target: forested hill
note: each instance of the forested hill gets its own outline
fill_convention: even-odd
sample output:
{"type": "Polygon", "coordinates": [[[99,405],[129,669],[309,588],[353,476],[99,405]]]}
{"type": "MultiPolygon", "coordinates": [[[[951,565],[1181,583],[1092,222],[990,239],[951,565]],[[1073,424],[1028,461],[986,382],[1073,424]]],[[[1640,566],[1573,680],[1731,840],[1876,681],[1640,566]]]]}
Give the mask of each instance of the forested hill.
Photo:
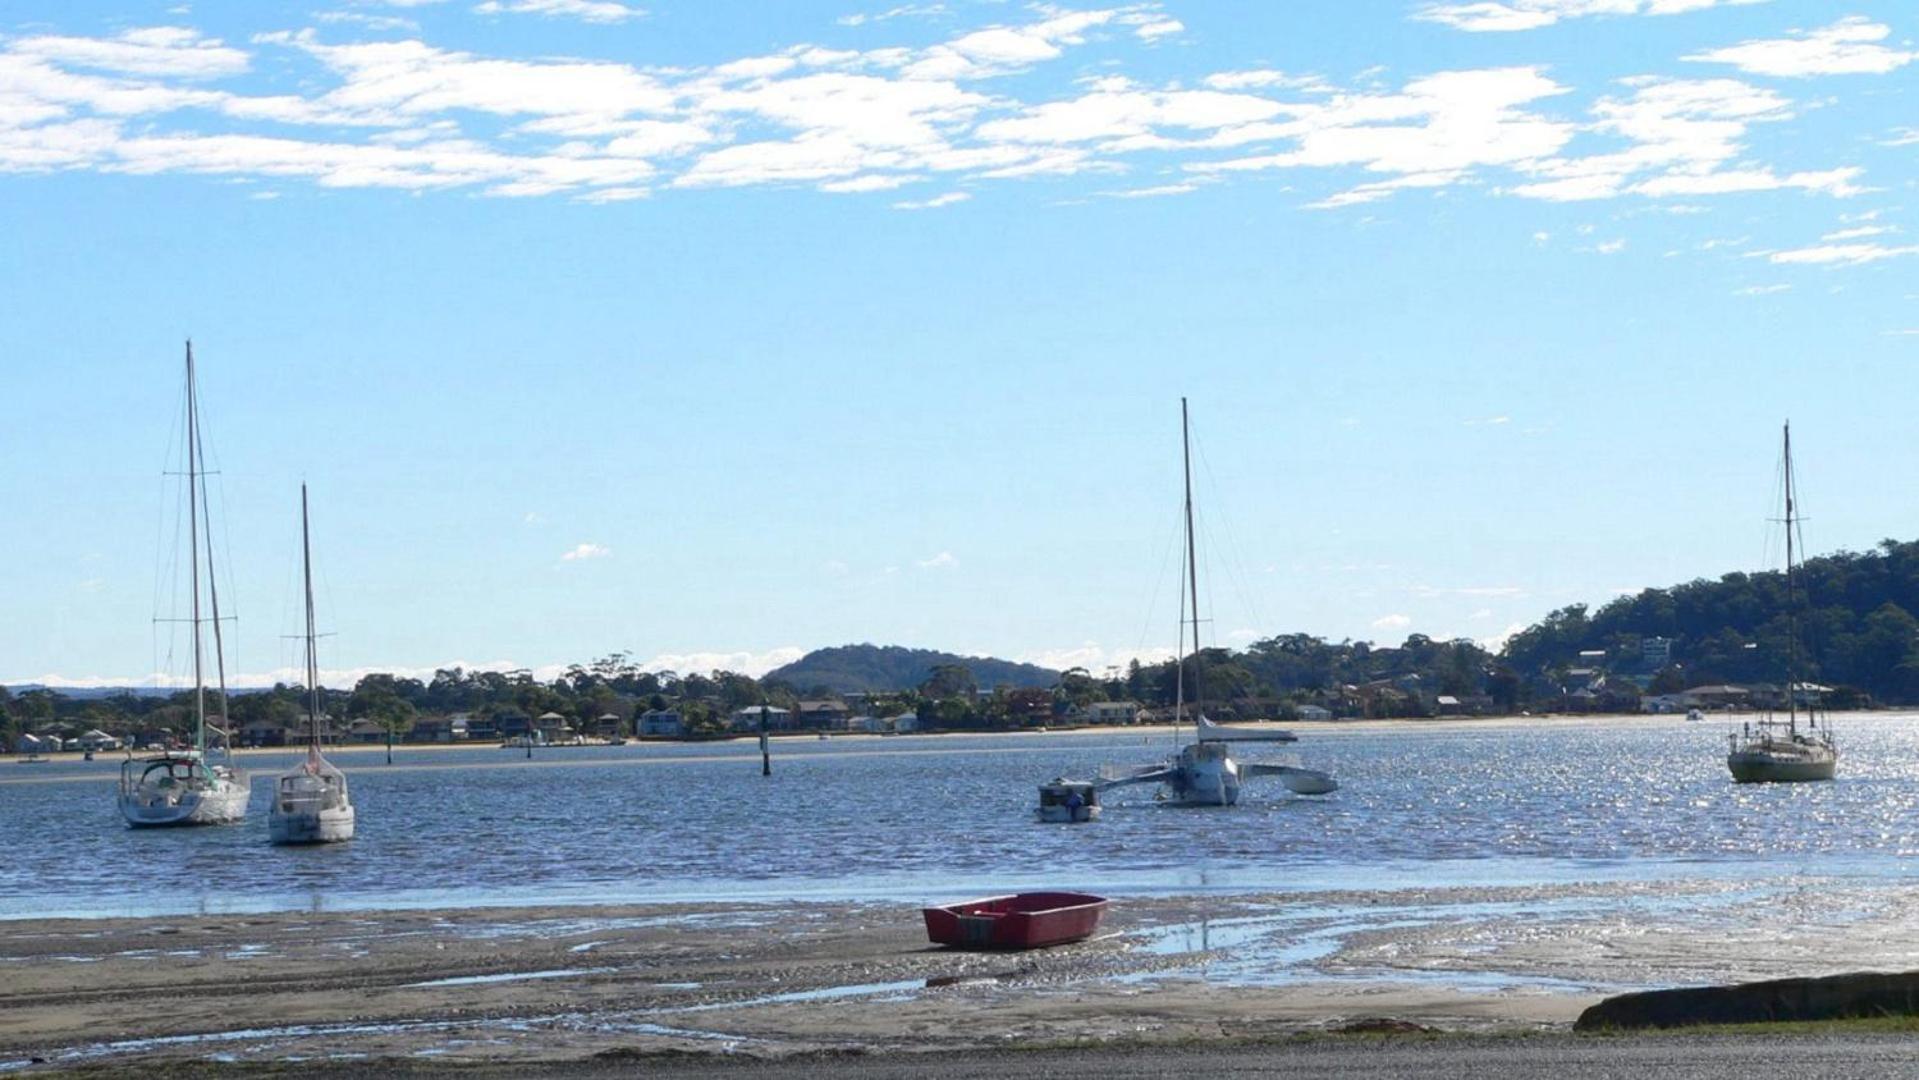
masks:
{"type": "Polygon", "coordinates": [[[767,673],[763,681],[784,683],[806,693],[822,687],[836,693],[901,691],[915,689],[927,681],[937,666],[956,665],[970,669],[979,687],[1050,688],[1059,682],[1060,673],[1043,667],[990,658],[966,657],[934,650],[860,644],[814,650],[798,660],[767,673]]]}
{"type": "MultiPolygon", "coordinates": [[[[1503,659],[1522,675],[1576,666],[1582,651],[1604,649],[1614,665],[1639,660],[1644,637],[1671,638],[1673,667],[1662,673],[1661,683],[1684,685],[1783,681],[1788,644],[1786,579],[1783,572],[1732,574],[1618,598],[1591,612],[1584,604],[1561,609],[1508,641],[1503,659]]],[[[1887,540],[1868,552],[1843,552],[1807,560],[1800,569],[1801,652],[1804,677],[1826,684],[1859,689],[1884,702],[1919,702],[1919,550],[1919,543],[1887,540]]]]}

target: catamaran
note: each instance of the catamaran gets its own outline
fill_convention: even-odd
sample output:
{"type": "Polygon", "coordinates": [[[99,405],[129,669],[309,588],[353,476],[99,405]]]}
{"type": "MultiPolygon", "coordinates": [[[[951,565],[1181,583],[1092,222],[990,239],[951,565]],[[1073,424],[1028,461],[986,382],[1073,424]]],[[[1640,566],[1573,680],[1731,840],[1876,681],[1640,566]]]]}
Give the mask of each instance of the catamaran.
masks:
{"type": "Polygon", "coordinates": [[[186,348],[186,501],[188,509],[192,656],[194,687],[194,735],[192,748],[124,762],[117,796],[123,815],[131,827],[228,824],[244,819],[251,791],[248,776],[232,764],[222,637],[210,527],[202,547],[201,518],[208,508],[197,399],[197,380],[191,342],[186,348]],[[216,670],[219,682],[220,724],[208,723],[203,626],[211,622],[216,670]],[[221,735],[222,762],[208,760],[208,728],[221,735]],[[206,590],[211,616],[203,619],[200,569],[203,555],[206,567],[206,590]]]}
{"type": "Polygon", "coordinates": [[[307,755],[301,765],[278,778],[269,814],[270,839],[277,844],[306,844],[344,841],[353,838],[356,818],[345,775],[326,759],[321,751],[322,698],[319,683],[311,567],[307,488],[301,485],[303,575],[305,587],[305,652],[309,726],[307,755]]]}
{"type": "Polygon", "coordinates": [[[1162,784],[1163,795],[1176,805],[1233,806],[1239,801],[1242,781],[1257,776],[1275,776],[1297,795],[1324,795],[1337,789],[1337,783],[1326,773],[1281,763],[1237,761],[1229,744],[1240,742],[1294,742],[1297,738],[1289,731],[1276,729],[1230,728],[1212,723],[1202,712],[1201,657],[1189,425],[1186,399],[1181,399],[1184,488],[1185,572],[1182,577],[1179,644],[1176,653],[1176,687],[1173,730],[1177,753],[1166,763],[1130,771],[1103,773],[1100,789],[1152,783],[1162,784]],[[1178,745],[1187,710],[1186,685],[1186,650],[1189,611],[1192,649],[1191,660],[1193,691],[1193,742],[1178,745]]]}
{"type": "Polygon", "coordinates": [[[1822,721],[1819,688],[1800,681],[1797,635],[1798,582],[1795,555],[1800,542],[1796,487],[1789,422],[1783,435],[1783,484],[1787,598],[1787,677],[1785,690],[1786,718],[1782,721],[1770,710],[1761,719],[1743,724],[1741,730],[1729,735],[1728,767],[1736,783],[1826,781],[1835,778],[1838,753],[1829,721],[1822,721]],[[1800,723],[1802,696],[1804,700],[1805,724],[1800,723]]]}

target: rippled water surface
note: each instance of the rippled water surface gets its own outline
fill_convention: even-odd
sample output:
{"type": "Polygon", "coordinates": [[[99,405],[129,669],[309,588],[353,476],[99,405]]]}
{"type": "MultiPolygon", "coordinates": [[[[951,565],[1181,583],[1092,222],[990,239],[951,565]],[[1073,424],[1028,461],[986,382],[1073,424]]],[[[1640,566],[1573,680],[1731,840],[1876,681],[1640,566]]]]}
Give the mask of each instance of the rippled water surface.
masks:
{"type": "Polygon", "coordinates": [[[763,779],[752,742],[540,750],[533,759],[491,747],[404,752],[388,767],[379,752],[340,752],[359,810],[358,837],[350,844],[291,850],[267,845],[265,814],[270,778],[294,757],[248,757],[255,795],[249,821],[233,828],[127,830],[112,799],[116,760],[0,766],[0,830],[9,852],[0,865],[0,916],[582,901],[633,901],[795,896],[917,898],[1048,883],[1121,891],[1364,888],[1630,878],[1816,874],[1895,880],[1910,876],[1919,847],[1919,715],[1840,717],[1841,778],[1832,784],[1733,786],[1723,768],[1725,724],[1660,719],[1533,727],[1458,724],[1366,731],[1307,726],[1293,748],[1248,747],[1246,757],[1292,756],[1333,773],[1344,786],[1330,798],[1296,799],[1275,781],[1252,780],[1238,808],[1178,809],[1157,805],[1147,787],[1114,793],[1101,822],[1079,827],[1034,825],[1035,784],[1059,774],[1090,776],[1103,764],[1147,764],[1165,754],[1165,736],[1107,735],[798,739],[775,742],[775,775],[763,779]]]}

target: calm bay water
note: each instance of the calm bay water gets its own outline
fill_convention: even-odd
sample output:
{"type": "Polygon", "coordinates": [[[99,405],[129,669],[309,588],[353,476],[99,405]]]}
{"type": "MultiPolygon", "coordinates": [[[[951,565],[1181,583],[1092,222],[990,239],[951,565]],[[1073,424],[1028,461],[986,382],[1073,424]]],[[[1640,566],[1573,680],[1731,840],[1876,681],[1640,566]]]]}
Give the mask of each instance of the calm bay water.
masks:
{"type": "Polygon", "coordinates": [[[1290,757],[1334,773],[1344,787],[1327,799],[1294,799],[1275,780],[1250,781],[1245,802],[1232,809],[1173,809],[1154,804],[1150,787],[1114,793],[1102,822],[1082,828],[1033,824],[1035,785],[1055,775],[1092,776],[1103,763],[1148,764],[1165,754],[1165,736],[1030,735],[974,738],[914,737],[776,741],[774,777],[763,780],[752,742],[539,750],[533,759],[494,746],[403,752],[389,768],[378,751],[335,754],[350,776],[360,817],[353,843],[299,850],[266,843],[265,807],[272,780],[296,755],[247,757],[255,792],[250,820],[232,828],[136,831],[124,828],[112,798],[118,760],[0,766],[0,917],[562,902],[636,902],[788,897],[925,899],[1043,884],[1114,891],[1309,890],[1662,878],[1823,875],[1895,882],[1919,874],[1919,714],[1838,717],[1843,759],[1837,783],[1735,787],[1724,772],[1724,723],[1660,719],[1535,728],[1486,724],[1353,732],[1307,726],[1295,747],[1246,747],[1245,758],[1290,757]]]}

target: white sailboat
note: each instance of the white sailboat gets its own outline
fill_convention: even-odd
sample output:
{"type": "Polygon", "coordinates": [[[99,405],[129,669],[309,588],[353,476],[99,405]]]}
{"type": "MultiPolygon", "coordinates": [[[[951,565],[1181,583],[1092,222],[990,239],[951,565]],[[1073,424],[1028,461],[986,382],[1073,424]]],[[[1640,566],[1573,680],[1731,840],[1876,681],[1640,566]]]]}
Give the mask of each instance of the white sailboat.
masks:
{"type": "Polygon", "coordinates": [[[353,838],[356,818],[345,775],[323,757],[320,742],[321,691],[319,685],[311,567],[307,488],[302,484],[302,542],[306,629],[305,635],[309,722],[308,754],[300,766],[278,778],[269,814],[270,839],[276,844],[306,844],[344,841],[353,838]]]}
{"type": "Polygon", "coordinates": [[[1180,746],[1172,759],[1160,765],[1102,777],[1101,789],[1148,783],[1162,784],[1165,796],[1177,805],[1232,806],[1238,802],[1243,781],[1258,776],[1275,776],[1295,794],[1320,795],[1337,790],[1337,783],[1326,773],[1281,763],[1237,761],[1229,744],[1241,742],[1294,742],[1296,738],[1290,731],[1223,727],[1212,722],[1201,711],[1200,631],[1187,402],[1181,399],[1184,492],[1185,570],[1183,576],[1173,735],[1177,744],[1186,709],[1186,635],[1190,619],[1194,700],[1193,741],[1180,746]]]}
{"type": "Polygon", "coordinates": [[[197,378],[190,341],[186,351],[186,488],[189,525],[192,657],[194,682],[194,742],[191,749],[142,758],[129,758],[122,769],[117,798],[123,815],[131,827],[206,825],[236,823],[245,817],[251,787],[246,773],[232,766],[221,629],[210,527],[202,548],[201,517],[208,506],[197,402],[197,378]],[[214,728],[221,738],[223,760],[216,764],[208,759],[207,688],[205,684],[203,623],[212,623],[216,667],[219,679],[220,724],[214,728]],[[200,566],[205,557],[210,619],[202,619],[200,566]]]}
{"type": "Polygon", "coordinates": [[[1728,767],[1736,783],[1827,781],[1835,778],[1838,753],[1829,721],[1822,722],[1817,690],[1800,681],[1798,667],[1797,620],[1798,586],[1795,557],[1799,521],[1789,422],[1784,429],[1783,469],[1784,525],[1786,542],[1787,623],[1788,647],[1785,720],[1781,721],[1774,712],[1742,725],[1741,731],[1729,734],[1728,767]],[[1800,724],[1801,694],[1805,695],[1805,725],[1800,724]]]}

